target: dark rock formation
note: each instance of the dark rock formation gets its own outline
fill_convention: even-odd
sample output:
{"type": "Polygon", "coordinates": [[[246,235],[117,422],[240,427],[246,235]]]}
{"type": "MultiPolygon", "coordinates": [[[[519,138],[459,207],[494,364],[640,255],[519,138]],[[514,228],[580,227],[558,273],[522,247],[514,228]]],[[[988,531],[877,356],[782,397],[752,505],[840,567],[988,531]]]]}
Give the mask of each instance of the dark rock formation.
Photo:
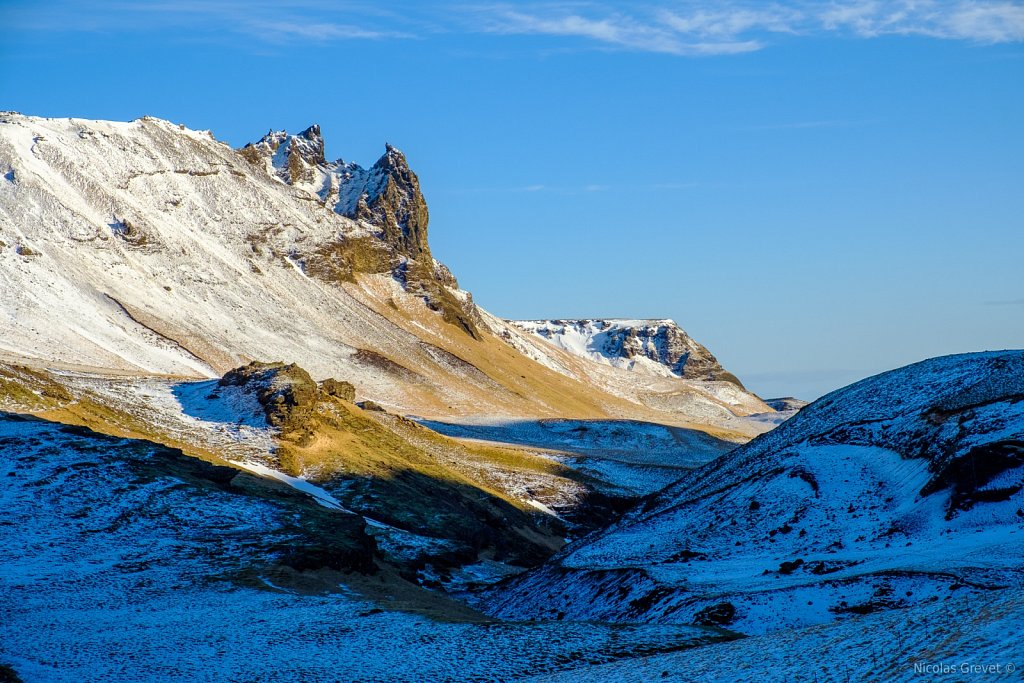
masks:
{"type": "Polygon", "coordinates": [[[322,392],[327,395],[338,398],[345,401],[351,402],[355,401],[356,390],[354,385],[345,381],[340,381],[333,378],[329,378],[320,383],[320,387],[322,392]]]}
{"type": "Polygon", "coordinates": [[[387,143],[384,155],[368,169],[339,160],[327,163],[319,126],[314,125],[297,135],[290,135],[284,131],[271,131],[258,142],[246,145],[239,153],[255,166],[267,166],[284,183],[303,186],[315,192],[328,208],[380,232],[373,238],[346,235],[333,242],[319,245],[303,256],[309,275],[333,282],[352,282],[359,273],[393,273],[410,293],[421,296],[430,309],[440,313],[445,321],[456,326],[474,338],[480,338],[481,320],[471,297],[453,294],[459,285],[448,269],[433,259],[428,242],[429,212],[416,175],[410,168],[404,153],[387,143]]]}
{"type": "Polygon", "coordinates": [[[384,231],[385,240],[400,252],[414,259],[432,260],[427,240],[427,230],[429,214],[416,174],[412,172],[403,153],[388,143],[385,154],[368,170],[371,182],[366,185],[376,190],[376,195],[363,194],[350,217],[366,221],[379,227],[384,231]]]}
{"type": "Polygon", "coordinates": [[[647,325],[610,330],[606,346],[610,353],[627,358],[645,356],[668,367],[682,377],[690,379],[725,380],[742,386],[737,378],[724,370],[716,358],[708,349],[691,338],[686,332],[670,321],[666,321],[647,325]]]}
{"type": "Polygon", "coordinates": [[[312,422],[320,397],[320,391],[317,384],[305,370],[294,364],[254,362],[230,371],[220,380],[220,386],[241,386],[253,391],[259,403],[263,406],[268,424],[281,430],[281,438],[294,441],[302,445],[310,439],[313,427],[312,422]]]}

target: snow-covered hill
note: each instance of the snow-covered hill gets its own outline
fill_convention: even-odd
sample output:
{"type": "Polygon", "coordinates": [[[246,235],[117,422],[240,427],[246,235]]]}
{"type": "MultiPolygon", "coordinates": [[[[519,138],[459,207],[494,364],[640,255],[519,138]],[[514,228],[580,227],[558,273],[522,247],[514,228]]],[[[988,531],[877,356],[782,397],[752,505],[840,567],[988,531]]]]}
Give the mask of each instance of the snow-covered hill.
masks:
{"type": "Polygon", "coordinates": [[[493,614],[515,619],[558,618],[629,622],[718,624],[748,634],[798,628],[965,595],[988,599],[1004,589],[1012,596],[1024,585],[1020,564],[1024,527],[1024,351],[941,357],[867,379],[820,399],[775,430],[683,477],[680,481],[644,502],[607,530],[568,548],[552,562],[495,590],[485,605],[493,614]]]}
{"type": "MultiPolygon", "coordinates": [[[[646,625],[500,623],[452,600],[537,566],[570,541],[602,528],[643,496],[671,487],[649,501],[671,501],[689,472],[786,420],[796,404],[774,409],[754,395],[672,321],[504,321],[482,310],[430,251],[426,200],[403,154],[390,145],[371,167],[326,159],[318,126],[294,135],[279,130],[237,151],[203,133],[149,117],[126,123],[30,117],[0,112],[0,454],[0,543],[16,566],[0,574],[0,659],[32,678],[192,679],[210,672],[181,654],[206,643],[229,678],[506,680],[734,639],[735,633],[664,616],[651,597],[631,608],[646,625]],[[466,639],[479,644],[477,657],[461,653],[466,639]],[[183,599],[200,609],[182,616],[183,599]],[[380,657],[348,657],[375,648],[380,657]]],[[[497,612],[532,613],[522,587],[535,585],[558,606],[565,576],[579,571],[592,616],[622,622],[621,600],[594,593],[590,568],[551,566],[512,583],[503,603],[491,592],[487,605],[497,612]]],[[[579,548],[585,554],[642,519],[636,515],[579,548]]],[[[631,573],[649,560],[640,545],[610,554],[629,558],[631,573]]]]}
{"type": "MultiPolygon", "coordinates": [[[[489,617],[396,573],[388,560],[426,541],[444,554],[444,538],[420,538],[349,506],[367,504],[337,481],[270,480],[194,457],[147,439],[109,437],[81,424],[157,422],[166,439],[192,430],[233,458],[258,458],[269,437],[303,442],[307,418],[300,386],[288,391],[287,382],[309,383],[294,367],[248,368],[218,382],[135,379],[119,382],[84,374],[0,369],[0,543],[8,560],[0,580],[0,658],[27,681],[244,679],[626,681],[935,680],[936,666],[966,680],[984,669],[993,680],[1011,678],[1023,655],[1024,577],[1020,564],[1024,520],[1024,350],[940,358],[874,377],[822,398],[775,431],[705,466],[644,502],[609,529],[576,543],[546,566],[493,587],[476,603],[492,613],[489,617]],[[102,399],[113,392],[135,411],[111,416],[102,399]],[[32,403],[43,419],[10,414],[32,403]],[[60,424],[74,412],[79,426],[60,424]]],[[[349,388],[325,382],[322,415],[357,414],[349,388]]],[[[453,590],[504,569],[490,557],[452,577],[453,590]]],[[[421,427],[404,424],[405,433],[435,440],[421,427]]],[[[372,429],[368,410],[353,433],[372,429]]],[[[380,415],[378,426],[392,424],[397,416],[380,415]]]]}

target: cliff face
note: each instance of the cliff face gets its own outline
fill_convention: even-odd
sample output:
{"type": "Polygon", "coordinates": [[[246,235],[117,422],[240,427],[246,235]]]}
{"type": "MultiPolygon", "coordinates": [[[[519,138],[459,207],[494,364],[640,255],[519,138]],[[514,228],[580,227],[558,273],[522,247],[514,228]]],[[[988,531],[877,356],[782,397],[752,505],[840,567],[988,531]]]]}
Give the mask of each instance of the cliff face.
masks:
{"type": "Polygon", "coordinates": [[[271,131],[259,141],[245,146],[239,151],[246,159],[286,184],[313,192],[333,212],[356,221],[376,233],[377,240],[342,239],[322,246],[311,257],[311,274],[329,280],[350,280],[358,273],[392,273],[410,293],[421,296],[430,309],[441,313],[444,319],[475,339],[481,336],[481,319],[470,294],[460,291],[457,282],[448,269],[433,259],[428,242],[429,211],[416,174],[410,168],[404,153],[387,143],[384,155],[368,168],[341,159],[329,163],[324,156],[324,142],[318,125],[313,125],[296,136],[283,131],[271,131]]]}
{"type": "Polygon", "coordinates": [[[314,124],[295,136],[283,131],[270,131],[259,142],[247,144],[240,151],[251,163],[265,166],[269,173],[287,184],[312,190],[336,213],[374,226],[380,230],[386,242],[398,253],[412,259],[431,259],[427,236],[429,212],[416,175],[410,168],[404,153],[387,143],[384,155],[368,168],[339,159],[328,163],[324,153],[325,145],[318,125],[314,124]]]}
{"type": "Polygon", "coordinates": [[[362,195],[351,217],[379,226],[384,232],[386,240],[412,259],[431,259],[427,238],[427,229],[429,218],[428,208],[420,188],[417,176],[410,168],[403,153],[389,144],[384,155],[369,169],[370,185],[378,190],[375,197],[367,192],[362,195]]]}
{"type": "Polygon", "coordinates": [[[519,329],[546,340],[560,348],[602,363],[641,373],[697,380],[727,381],[742,387],[738,379],[725,370],[710,351],[692,338],[672,320],[581,319],[572,320],[510,321],[519,329]]]}

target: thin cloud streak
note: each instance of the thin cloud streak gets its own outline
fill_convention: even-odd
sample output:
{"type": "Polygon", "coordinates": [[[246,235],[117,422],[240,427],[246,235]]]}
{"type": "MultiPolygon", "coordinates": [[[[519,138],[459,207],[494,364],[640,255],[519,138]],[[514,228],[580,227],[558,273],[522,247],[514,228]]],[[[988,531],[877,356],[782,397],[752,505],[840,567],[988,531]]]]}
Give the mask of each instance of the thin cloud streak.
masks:
{"type": "Polygon", "coordinates": [[[353,3],[344,5],[323,0],[298,0],[285,4],[268,0],[171,0],[130,3],[118,1],[101,1],[88,4],[75,0],[53,2],[44,8],[15,8],[3,18],[15,30],[46,32],[121,32],[143,33],[174,28],[221,36],[244,35],[268,44],[277,44],[308,40],[330,42],[358,39],[365,40],[406,39],[415,37],[414,32],[395,30],[399,21],[394,14],[366,5],[353,3]]]}
{"type": "Polygon", "coordinates": [[[158,31],[167,27],[189,27],[211,33],[244,34],[270,44],[295,41],[400,40],[434,35],[483,34],[506,36],[541,36],[574,40],[592,48],[694,57],[739,54],[765,49],[774,40],[827,36],[869,39],[884,36],[920,36],[985,44],[1024,42],[1024,4],[1008,0],[840,0],[828,3],[796,0],[765,3],[749,0],[658,2],[639,8],[603,2],[479,3],[429,6],[400,2],[387,10],[366,2],[337,3],[324,0],[297,0],[285,3],[262,0],[163,0],[152,2],[58,0],[44,5],[10,7],[3,18],[10,29],[40,31],[158,31]]]}
{"type": "Polygon", "coordinates": [[[407,39],[416,38],[413,34],[391,31],[381,31],[371,30],[348,24],[322,23],[302,23],[286,21],[276,21],[261,20],[245,22],[239,30],[271,42],[289,42],[296,39],[323,41],[361,39],[368,40],[395,39],[407,39]]]}
{"type": "Polygon", "coordinates": [[[1024,6],[1002,0],[902,0],[896,3],[873,0],[853,0],[825,5],[802,0],[786,3],[727,2],[708,5],[691,2],[678,9],[657,8],[644,14],[632,15],[589,4],[554,5],[538,3],[525,9],[504,5],[470,7],[480,20],[477,30],[501,34],[527,34],[585,38],[610,48],[689,56],[735,54],[763,49],[772,35],[811,36],[834,34],[866,39],[887,35],[915,35],[989,44],[1024,41],[1024,6]]]}
{"type": "Polygon", "coordinates": [[[1005,1],[962,0],[958,2],[904,0],[897,3],[886,3],[873,0],[859,0],[831,7],[819,15],[823,28],[832,31],[848,30],[858,37],[870,38],[888,35],[916,35],[944,39],[957,39],[991,44],[1024,41],[1024,5],[1005,1]]]}
{"type": "Polygon", "coordinates": [[[682,34],[663,21],[645,23],[632,16],[616,12],[599,17],[589,17],[575,12],[523,11],[502,5],[469,8],[478,20],[473,30],[504,35],[542,35],[583,38],[611,47],[629,50],[684,55],[734,54],[758,50],[763,46],[758,40],[728,40],[706,41],[695,35],[693,40],[686,40],[682,34]]]}

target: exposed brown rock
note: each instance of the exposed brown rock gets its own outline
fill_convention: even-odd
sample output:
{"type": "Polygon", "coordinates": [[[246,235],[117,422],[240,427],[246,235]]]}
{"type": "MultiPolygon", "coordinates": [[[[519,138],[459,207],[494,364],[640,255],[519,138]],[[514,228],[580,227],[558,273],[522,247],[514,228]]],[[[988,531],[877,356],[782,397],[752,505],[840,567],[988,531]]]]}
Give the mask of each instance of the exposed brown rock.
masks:
{"type": "Polygon", "coordinates": [[[313,429],[312,420],[321,396],[317,384],[305,370],[294,364],[287,365],[281,362],[263,363],[255,361],[247,365],[230,371],[220,380],[220,386],[242,386],[253,390],[259,403],[263,406],[268,424],[281,430],[281,438],[302,444],[310,440],[313,429]]]}
{"type": "Polygon", "coordinates": [[[346,381],[340,381],[333,378],[329,378],[320,383],[320,390],[326,395],[338,398],[345,401],[351,402],[355,401],[356,390],[354,385],[346,381]]]}
{"type": "Polygon", "coordinates": [[[318,126],[314,125],[298,135],[290,135],[283,131],[271,131],[258,142],[244,147],[238,153],[257,167],[269,162],[274,174],[285,183],[312,186],[326,206],[380,232],[375,236],[341,236],[334,242],[318,245],[301,256],[308,275],[332,282],[353,282],[360,273],[393,273],[410,293],[420,296],[429,308],[441,314],[444,320],[476,339],[481,337],[482,321],[471,298],[453,294],[459,285],[448,269],[433,259],[428,242],[429,212],[416,175],[410,168],[404,154],[392,145],[386,145],[385,154],[368,170],[344,161],[327,162],[324,156],[324,143],[318,126]]]}

